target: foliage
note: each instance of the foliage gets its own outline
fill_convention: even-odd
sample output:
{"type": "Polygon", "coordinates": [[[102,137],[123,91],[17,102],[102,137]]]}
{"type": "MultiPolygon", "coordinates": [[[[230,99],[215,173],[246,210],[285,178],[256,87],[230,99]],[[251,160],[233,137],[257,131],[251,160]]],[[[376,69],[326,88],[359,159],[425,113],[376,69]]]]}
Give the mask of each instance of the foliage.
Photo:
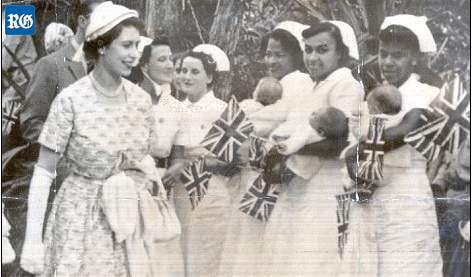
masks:
{"type": "Polygon", "coordinates": [[[375,41],[380,24],[385,16],[403,13],[428,16],[428,23],[435,37],[438,47],[438,53],[428,58],[427,62],[431,69],[444,79],[453,72],[461,72],[469,80],[470,70],[470,1],[462,0],[441,1],[437,0],[335,0],[292,0],[288,1],[280,0],[252,0],[248,5],[244,16],[242,29],[237,49],[234,58],[232,92],[241,99],[250,96],[257,82],[266,73],[260,48],[262,38],[279,22],[283,20],[293,20],[308,24],[320,18],[343,20],[353,25],[358,37],[361,53],[361,58],[364,64],[375,62],[376,51],[375,44],[370,43],[369,39],[375,41]],[[360,15],[367,15],[367,21],[360,19],[360,15]]]}

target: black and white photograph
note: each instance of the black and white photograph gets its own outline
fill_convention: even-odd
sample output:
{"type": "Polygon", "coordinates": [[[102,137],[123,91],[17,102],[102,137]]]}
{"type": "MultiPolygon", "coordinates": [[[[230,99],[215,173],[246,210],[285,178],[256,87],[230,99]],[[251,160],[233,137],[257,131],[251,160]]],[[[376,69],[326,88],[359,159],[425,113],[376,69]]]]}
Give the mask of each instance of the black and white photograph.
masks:
{"type": "Polygon", "coordinates": [[[470,224],[470,154],[471,0],[37,0],[2,0],[1,102],[2,276],[11,277],[293,277],[471,277],[470,224]]]}

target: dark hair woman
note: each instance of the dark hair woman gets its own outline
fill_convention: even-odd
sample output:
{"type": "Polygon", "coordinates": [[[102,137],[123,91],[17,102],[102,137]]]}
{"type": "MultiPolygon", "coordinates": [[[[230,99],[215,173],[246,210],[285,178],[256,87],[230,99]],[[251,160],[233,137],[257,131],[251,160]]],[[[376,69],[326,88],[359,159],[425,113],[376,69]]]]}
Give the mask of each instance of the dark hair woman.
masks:
{"type": "Polygon", "coordinates": [[[225,176],[234,166],[218,161],[208,150],[199,145],[211,127],[213,122],[217,120],[227,106],[225,102],[215,97],[212,87],[213,82],[221,68],[220,60],[202,52],[191,51],[182,58],[180,82],[180,88],[186,96],[184,103],[186,110],[186,126],[183,130],[184,135],[187,139],[185,146],[185,160],[192,161],[205,154],[205,168],[213,173],[208,185],[207,194],[193,211],[188,198],[188,194],[182,184],[176,185],[175,190],[176,209],[183,226],[183,243],[186,273],[191,276],[217,276],[223,247],[223,243],[226,237],[228,222],[221,218],[229,218],[229,206],[231,202],[227,186],[229,178],[225,176]]]}
{"type": "MultiPolygon", "coordinates": [[[[174,65],[172,59],[173,55],[171,49],[169,41],[166,37],[159,37],[152,40],[148,38],[141,39],[147,42],[142,51],[138,66],[134,68],[135,77],[138,76],[137,80],[137,84],[151,96],[153,114],[155,121],[155,137],[152,154],[160,173],[164,174],[167,168],[183,157],[183,152],[186,141],[183,136],[185,108],[183,103],[172,96],[172,83],[174,76],[174,65]]],[[[159,272],[159,274],[166,276],[179,276],[184,275],[184,271],[183,260],[180,241],[180,235],[169,241],[162,242],[156,242],[153,246],[153,255],[155,259],[152,264],[159,272]]],[[[172,189],[168,188],[169,203],[169,209],[174,210],[174,193],[172,189]]]]}
{"type": "Polygon", "coordinates": [[[273,31],[262,40],[261,51],[264,55],[264,62],[266,66],[268,75],[279,80],[283,90],[281,99],[275,104],[251,115],[251,120],[254,125],[256,133],[261,136],[266,136],[281,123],[286,120],[287,114],[290,108],[294,108],[296,99],[304,98],[306,93],[310,93],[313,86],[313,81],[307,73],[303,61],[303,44],[302,31],[310,27],[293,21],[283,21],[276,26],[273,31]]]}
{"type": "Polygon", "coordinates": [[[371,217],[372,223],[367,223],[376,226],[375,236],[377,240],[378,254],[378,276],[409,275],[442,276],[442,265],[435,205],[430,185],[426,173],[426,160],[412,147],[403,143],[403,138],[410,132],[417,128],[422,109],[427,108],[438,94],[438,89],[420,82],[414,71],[421,53],[433,52],[437,49],[433,37],[426,23],[426,18],[406,14],[387,17],[381,26],[379,37],[379,68],[386,82],[398,88],[401,94],[402,100],[401,111],[387,122],[384,134],[387,151],[384,156],[383,172],[384,176],[383,184],[375,191],[369,204],[371,211],[376,215],[371,217]],[[391,201],[395,198],[401,198],[401,201],[391,201]]]}
{"type": "MultiPolygon", "coordinates": [[[[339,256],[342,246],[338,236],[338,224],[336,195],[343,193],[341,171],[343,164],[336,156],[345,145],[346,136],[342,137],[338,140],[326,139],[318,143],[306,146],[306,140],[293,140],[297,145],[288,145],[287,149],[294,151],[282,153],[289,156],[286,165],[295,175],[288,184],[282,185],[279,198],[265,230],[264,241],[264,252],[268,258],[263,263],[268,267],[261,271],[270,276],[336,276],[340,269],[339,256]],[[323,156],[319,153],[331,147],[335,154],[323,156]]],[[[290,137],[301,138],[312,133],[309,123],[310,113],[323,108],[336,108],[349,118],[353,109],[359,107],[364,95],[362,86],[353,76],[350,69],[346,67],[350,60],[358,58],[356,37],[352,28],[344,22],[322,22],[303,31],[304,45],[304,63],[315,84],[311,91],[302,98],[297,99],[287,116],[287,120],[271,133],[271,137],[276,144],[277,138],[289,134],[290,137]]]]}
{"type": "MultiPolygon", "coordinates": [[[[114,175],[124,173],[125,161],[141,161],[151,153],[154,121],[152,114],[150,96],[140,88],[123,78],[129,74],[138,57],[137,45],[143,25],[138,19],[138,12],[110,2],[105,2],[96,7],[90,17],[90,23],[87,29],[84,50],[87,56],[93,59],[95,66],[92,72],[65,89],[55,98],[39,139],[41,150],[30,186],[29,207],[27,221],[27,233],[21,261],[23,269],[41,276],[125,276],[129,273],[153,276],[150,264],[139,267],[138,274],[134,263],[139,246],[148,245],[149,241],[137,233],[123,233],[133,226],[133,216],[140,213],[138,206],[127,206],[126,215],[118,213],[111,217],[104,205],[111,196],[103,191],[105,185],[114,175]],[[42,237],[42,228],[49,190],[54,178],[55,166],[62,154],[71,168],[55,199],[47,224],[43,244],[42,237]],[[133,241],[137,243],[132,250],[128,247],[133,241]],[[127,223],[115,226],[116,220],[127,223]]],[[[153,184],[148,178],[128,171],[121,184],[133,184],[134,194],[146,195],[146,187],[153,184]]]]}

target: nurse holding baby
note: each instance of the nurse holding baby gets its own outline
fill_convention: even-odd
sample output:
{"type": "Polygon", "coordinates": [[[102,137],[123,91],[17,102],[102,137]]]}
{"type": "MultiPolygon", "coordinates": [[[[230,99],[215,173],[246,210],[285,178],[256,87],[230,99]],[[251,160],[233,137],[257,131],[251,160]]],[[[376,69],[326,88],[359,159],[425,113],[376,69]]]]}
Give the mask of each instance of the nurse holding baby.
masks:
{"type": "Polygon", "coordinates": [[[303,60],[303,39],[301,33],[310,26],[293,21],[283,21],[276,26],[263,40],[261,46],[261,51],[264,55],[264,62],[267,69],[267,75],[278,80],[282,88],[282,92],[281,99],[271,105],[250,114],[249,117],[254,124],[257,135],[262,136],[268,136],[272,130],[287,119],[288,111],[297,106],[296,99],[304,98],[305,92],[309,92],[313,87],[313,82],[306,70],[303,60]]]}
{"type": "Polygon", "coordinates": [[[425,17],[403,14],[385,18],[379,36],[379,66],[385,82],[396,87],[401,95],[401,111],[386,121],[385,138],[386,149],[383,168],[384,178],[382,183],[373,194],[370,202],[362,205],[369,205],[371,210],[369,219],[363,224],[377,227],[373,235],[377,244],[378,262],[378,276],[442,276],[442,261],[440,251],[438,230],[434,200],[426,173],[426,160],[412,147],[403,142],[404,136],[418,127],[418,122],[422,109],[426,109],[438,94],[438,89],[423,83],[419,82],[419,78],[414,69],[420,54],[436,51],[436,46],[431,32],[427,26],[425,17]]]}
{"type": "Polygon", "coordinates": [[[337,159],[337,155],[317,156],[320,152],[315,149],[317,144],[334,143],[335,152],[340,152],[345,144],[338,142],[346,139],[348,131],[346,119],[354,108],[359,106],[364,96],[362,85],[355,79],[347,66],[353,61],[359,58],[354,31],[348,24],[338,21],[326,21],[310,27],[302,32],[304,47],[304,63],[315,83],[314,87],[289,110],[286,121],[271,133],[271,138],[279,144],[282,154],[290,155],[286,165],[296,175],[288,184],[281,187],[280,196],[266,228],[264,240],[265,276],[336,276],[339,267],[337,218],[336,213],[337,204],[335,196],[343,192],[340,171],[344,163],[337,159]]]}

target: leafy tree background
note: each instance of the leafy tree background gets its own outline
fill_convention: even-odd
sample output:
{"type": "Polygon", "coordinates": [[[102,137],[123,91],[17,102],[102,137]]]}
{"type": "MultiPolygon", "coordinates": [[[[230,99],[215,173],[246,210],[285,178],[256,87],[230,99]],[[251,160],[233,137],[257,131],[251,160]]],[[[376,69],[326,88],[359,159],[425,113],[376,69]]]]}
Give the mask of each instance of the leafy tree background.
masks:
{"type": "MultiPolygon", "coordinates": [[[[222,98],[228,98],[232,93],[240,99],[250,96],[258,80],[265,75],[263,56],[260,52],[261,39],[279,22],[285,20],[293,20],[308,24],[327,19],[343,20],[353,26],[357,35],[361,53],[361,63],[365,65],[376,63],[376,38],[381,22],[385,16],[403,13],[428,16],[428,24],[433,32],[439,51],[434,55],[426,57],[426,62],[434,72],[444,79],[453,72],[460,73],[470,84],[470,0],[290,0],[117,0],[113,2],[138,10],[147,27],[148,36],[165,35],[169,36],[174,52],[181,52],[201,43],[213,43],[221,47],[230,57],[232,68],[230,74],[224,74],[217,90],[222,98]]],[[[44,30],[48,23],[53,21],[66,23],[70,22],[70,9],[72,0],[43,0],[41,1],[3,1],[2,5],[18,2],[22,4],[29,2],[37,6],[38,30],[34,38],[40,55],[44,55],[42,38],[44,30]]]]}

